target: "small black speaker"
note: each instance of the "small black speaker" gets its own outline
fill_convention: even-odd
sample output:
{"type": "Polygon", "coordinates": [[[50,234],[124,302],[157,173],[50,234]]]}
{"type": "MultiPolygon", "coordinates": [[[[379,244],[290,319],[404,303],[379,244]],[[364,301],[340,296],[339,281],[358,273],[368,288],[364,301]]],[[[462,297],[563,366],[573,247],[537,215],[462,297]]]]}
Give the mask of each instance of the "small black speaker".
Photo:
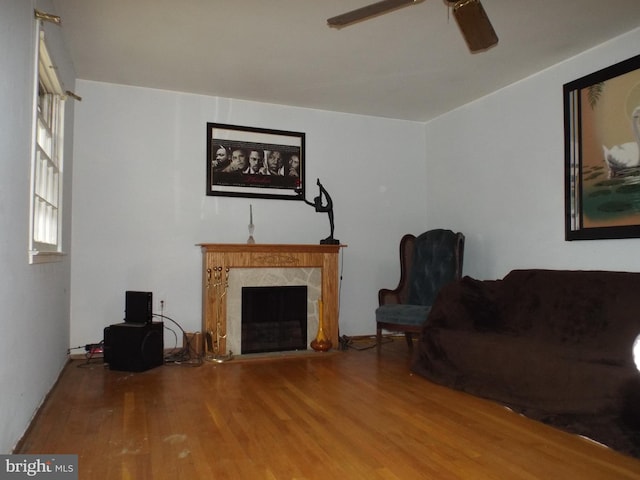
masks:
{"type": "Polygon", "coordinates": [[[125,294],[125,316],[124,321],[128,323],[152,323],[152,292],[126,291],[125,294]]]}
{"type": "Polygon", "coordinates": [[[146,323],[146,324],[126,322],[109,326],[104,329],[104,361],[109,364],[110,370],[141,372],[162,365],[164,360],[163,323],[159,322],[146,323]]]}

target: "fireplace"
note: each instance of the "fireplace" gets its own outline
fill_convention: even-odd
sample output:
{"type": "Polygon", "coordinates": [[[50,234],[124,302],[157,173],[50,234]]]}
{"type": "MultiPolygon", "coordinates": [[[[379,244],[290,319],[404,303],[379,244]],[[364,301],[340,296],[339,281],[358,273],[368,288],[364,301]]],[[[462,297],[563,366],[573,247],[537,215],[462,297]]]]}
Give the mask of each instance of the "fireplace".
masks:
{"type": "Polygon", "coordinates": [[[307,288],[305,284],[296,286],[276,286],[242,287],[241,350],[241,354],[303,350],[307,349],[307,288]]]}
{"type": "Polygon", "coordinates": [[[306,344],[295,349],[300,350],[310,349],[309,342],[314,339],[318,328],[318,319],[317,302],[321,295],[321,270],[317,268],[235,268],[229,275],[228,287],[226,297],[226,343],[228,350],[237,354],[246,353],[243,336],[243,319],[246,314],[243,299],[246,294],[246,289],[261,289],[259,291],[269,292],[270,288],[295,287],[305,286],[304,291],[299,291],[300,296],[304,293],[304,305],[298,308],[307,315],[304,321],[306,325],[306,344]]]}
{"type": "Polygon", "coordinates": [[[334,345],[338,345],[339,328],[338,321],[338,288],[339,284],[338,265],[338,253],[344,245],[278,244],[199,244],[203,254],[202,271],[202,327],[205,337],[211,340],[205,345],[207,358],[224,360],[230,354],[244,351],[241,346],[242,288],[257,286],[286,286],[307,285],[307,291],[307,347],[309,351],[309,341],[315,338],[318,330],[318,301],[322,298],[324,329],[334,345]]]}

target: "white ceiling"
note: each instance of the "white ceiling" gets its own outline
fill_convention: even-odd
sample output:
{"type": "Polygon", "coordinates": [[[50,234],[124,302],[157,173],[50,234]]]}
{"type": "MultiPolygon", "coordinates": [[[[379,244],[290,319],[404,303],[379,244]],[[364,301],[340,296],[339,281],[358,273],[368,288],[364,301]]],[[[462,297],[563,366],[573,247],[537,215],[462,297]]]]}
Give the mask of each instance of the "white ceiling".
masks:
{"type": "Polygon", "coordinates": [[[425,121],[507,85],[640,26],[640,0],[483,0],[483,5],[500,39],[498,46],[484,53],[470,54],[444,0],[428,0],[337,31],[327,26],[325,19],[368,4],[375,0],[52,0],[57,14],[62,17],[62,30],[70,50],[78,78],[83,79],[335,111],[412,120],[425,121]]]}

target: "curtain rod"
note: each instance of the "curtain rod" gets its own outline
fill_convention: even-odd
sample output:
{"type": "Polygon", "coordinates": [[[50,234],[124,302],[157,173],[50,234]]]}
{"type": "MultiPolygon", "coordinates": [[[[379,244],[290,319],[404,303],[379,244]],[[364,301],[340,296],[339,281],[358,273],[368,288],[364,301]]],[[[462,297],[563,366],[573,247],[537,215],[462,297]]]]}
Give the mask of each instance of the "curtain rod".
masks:
{"type": "Polygon", "coordinates": [[[66,95],[69,96],[78,101],[82,101],[82,97],[78,95],[71,91],[67,90],[65,91],[66,95]]]}
{"type": "Polygon", "coordinates": [[[38,10],[39,9],[34,9],[34,12],[35,18],[53,23],[57,25],[61,25],[62,21],[60,16],[55,15],[43,12],[38,10]]]}

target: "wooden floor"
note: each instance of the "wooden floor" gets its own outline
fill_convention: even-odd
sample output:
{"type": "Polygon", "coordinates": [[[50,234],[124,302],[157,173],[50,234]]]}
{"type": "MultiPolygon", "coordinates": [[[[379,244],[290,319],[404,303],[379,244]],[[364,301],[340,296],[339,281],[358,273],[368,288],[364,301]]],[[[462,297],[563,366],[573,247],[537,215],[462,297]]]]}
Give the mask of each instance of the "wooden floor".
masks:
{"type": "Polygon", "coordinates": [[[173,479],[401,479],[494,479],[640,479],[640,460],[627,457],[591,442],[519,416],[494,403],[443,388],[409,372],[407,348],[403,339],[384,345],[380,354],[375,349],[347,351],[276,360],[234,361],[222,364],[206,363],[202,367],[164,366],[141,373],[113,372],[98,364],[79,369],[80,360],[71,361],[15,453],[79,454],[79,479],[173,479]]]}

